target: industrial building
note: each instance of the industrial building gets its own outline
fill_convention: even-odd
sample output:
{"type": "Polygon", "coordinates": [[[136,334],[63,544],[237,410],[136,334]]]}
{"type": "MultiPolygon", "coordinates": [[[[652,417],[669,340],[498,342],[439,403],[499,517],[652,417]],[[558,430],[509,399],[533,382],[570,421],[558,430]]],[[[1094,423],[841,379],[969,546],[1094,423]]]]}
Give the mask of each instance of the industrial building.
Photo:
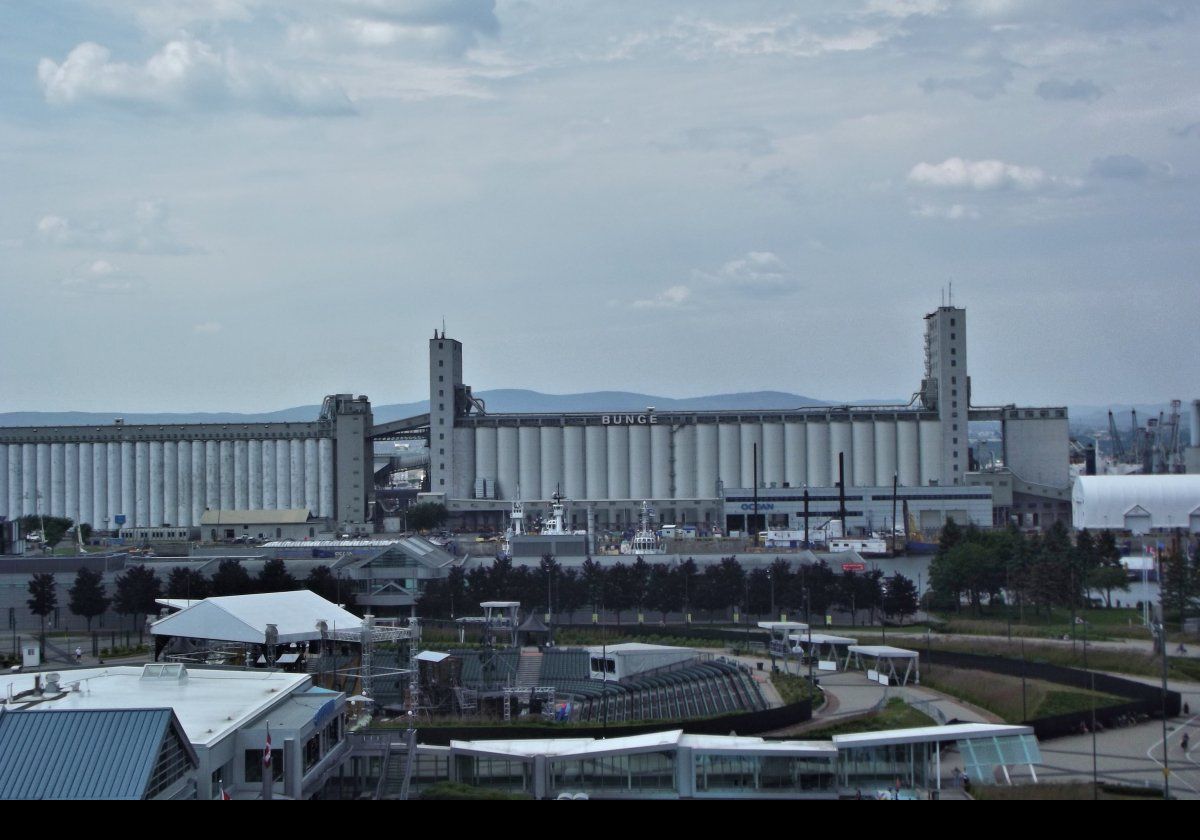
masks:
{"type": "Polygon", "coordinates": [[[381,517],[374,500],[394,470],[427,467],[425,499],[444,502],[462,526],[501,526],[513,499],[524,499],[531,513],[545,512],[556,490],[571,501],[569,525],[582,529],[590,511],[597,528],[620,529],[636,523],[643,501],[651,502],[661,523],[726,526],[729,499],[762,490],[803,488],[825,492],[839,484],[839,464],[844,464],[844,487],[869,489],[872,497],[892,488],[940,488],[930,510],[967,511],[972,521],[990,524],[955,494],[992,494],[992,522],[1038,526],[1069,517],[1067,409],[1060,407],[972,406],[965,309],[943,305],[925,316],[924,375],[910,402],[902,405],[820,406],[789,410],[660,412],[655,410],[544,414],[490,413],[464,382],[463,344],[439,332],[429,341],[429,413],[376,425],[368,398],[343,394],[326,397],[319,417],[313,422],[173,425],[113,425],[0,429],[0,515],[50,514],[89,523],[98,529],[199,526],[206,510],[232,511],[305,509],[347,531],[365,532],[381,517]],[[1004,441],[1002,464],[983,471],[971,462],[968,422],[998,422],[1004,441]],[[426,447],[376,463],[375,442],[413,440],[426,447]]]}
{"type": "Polygon", "coordinates": [[[745,516],[744,502],[754,491],[808,488],[816,495],[836,494],[842,468],[845,488],[864,488],[871,496],[890,495],[894,481],[904,488],[938,488],[931,511],[966,511],[969,519],[987,525],[1015,521],[1035,527],[1069,517],[1069,442],[1065,407],[971,406],[965,309],[944,305],[925,317],[924,378],[909,404],[826,407],[768,411],[618,412],[551,414],[489,413],[463,381],[463,345],[439,332],[430,342],[429,490],[469,525],[497,525],[514,499],[523,499],[527,511],[547,510],[556,490],[572,501],[569,525],[583,528],[590,509],[598,528],[626,528],[636,522],[643,501],[650,501],[661,522],[725,527],[728,516],[745,516]],[[967,425],[971,422],[997,421],[1004,440],[1003,464],[985,471],[971,464],[967,425]],[[973,504],[989,494],[991,511],[983,516],[973,504]]]}

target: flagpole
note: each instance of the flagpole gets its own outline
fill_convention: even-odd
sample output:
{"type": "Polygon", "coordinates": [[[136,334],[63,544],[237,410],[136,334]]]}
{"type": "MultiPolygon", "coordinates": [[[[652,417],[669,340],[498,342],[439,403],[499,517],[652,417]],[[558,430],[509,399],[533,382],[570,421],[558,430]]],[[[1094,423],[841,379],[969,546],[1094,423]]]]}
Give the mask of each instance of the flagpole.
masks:
{"type": "Polygon", "coordinates": [[[273,762],[272,747],[270,734],[269,719],[266,723],[266,740],[263,752],[262,765],[263,774],[262,789],[262,800],[273,800],[273,762]]]}

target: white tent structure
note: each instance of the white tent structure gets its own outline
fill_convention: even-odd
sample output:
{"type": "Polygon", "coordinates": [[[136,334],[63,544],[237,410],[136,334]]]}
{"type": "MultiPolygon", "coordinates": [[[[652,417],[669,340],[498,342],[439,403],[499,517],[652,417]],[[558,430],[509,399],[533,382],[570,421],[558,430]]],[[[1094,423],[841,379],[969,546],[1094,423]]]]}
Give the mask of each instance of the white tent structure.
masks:
{"type": "Polygon", "coordinates": [[[157,636],[266,645],[269,625],[275,627],[274,644],[321,640],[322,634],[319,622],[324,622],[327,632],[360,631],[363,620],[308,590],[206,598],[151,624],[150,632],[157,636]]]}
{"type": "Polygon", "coordinates": [[[1080,476],[1075,479],[1072,494],[1072,523],[1075,529],[1110,529],[1141,534],[1159,530],[1183,529],[1192,533],[1200,533],[1200,474],[1168,474],[1164,475],[1080,476]]]}
{"type": "Polygon", "coordinates": [[[916,651],[887,646],[861,645],[849,645],[843,670],[850,670],[852,666],[865,671],[869,680],[885,685],[894,683],[902,686],[907,685],[909,678],[913,676],[915,684],[920,685],[919,655],[916,651]],[[897,669],[897,663],[903,663],[903,673],[897,669]]]}

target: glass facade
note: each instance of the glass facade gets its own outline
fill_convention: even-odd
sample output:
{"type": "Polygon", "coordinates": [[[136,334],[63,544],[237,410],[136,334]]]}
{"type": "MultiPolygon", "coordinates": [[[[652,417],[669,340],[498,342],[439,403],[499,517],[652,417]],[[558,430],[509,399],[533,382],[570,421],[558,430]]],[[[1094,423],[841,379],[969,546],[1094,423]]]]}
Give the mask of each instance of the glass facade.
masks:
{"type": "Polygon", "coordinates": [[[695,790],[698,795],[706,793],[723,793],[786,794],[832,792],[836,784],[835,762],[833,758],[790,756],[699,753],[695,753],[695,790]]]}
{"type": "Polygon", "coordinates": [[[560,792],[603,791],[674,792],[676,788],[676,753],[668,751],[613,755],[576,759],[555,760],[550,762],[550,784],[552,795],[560,792]]]}
{"type": "Polygon", "coordinates": [[[459,755],[455,757],[458,781],[473,786],[516,792],[532,792],[532,759],[526,760],[459,755]]]}
{"type": "Polygon", "coordinates": [[[937,787],[934,763],[938,746],[937,742],[907,743],[860,747],[842,748],[840,758],[841,785],[847,789],[867,787],[894,787],[898,784],[905,789],[937,787]]]}

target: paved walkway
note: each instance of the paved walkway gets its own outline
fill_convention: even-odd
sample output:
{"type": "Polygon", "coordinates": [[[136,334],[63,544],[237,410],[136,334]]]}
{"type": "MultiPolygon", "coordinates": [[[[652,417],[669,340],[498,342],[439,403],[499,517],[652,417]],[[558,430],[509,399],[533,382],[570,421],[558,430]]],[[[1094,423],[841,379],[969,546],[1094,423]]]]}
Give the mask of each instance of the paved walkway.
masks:
{"type": "MultiPolygon", "coordinates": [[[[1010,640],[1007,635],[985,635],[942,633],[931,634],[921,633],[910,633],[889,629],[887,635],[889,643],[902,641],[909,644],[912,649],[923,650],[927,637],[936,640],[963,642],[977,642],[981,641],[1018,643],[1022,637],[1016,635],[1010,640]]],[[[1154,654],[1154,649],[1152,640],[1132,639],[1114,639],[1112,640],[1091,640],[1087,642],[1089,649],[1125,652],[1136,652],[1146,654],[1154,654]]],[[[1082,652],[1083,640],[1079,639],[1075,641],[1051,638],[1035,637],[1023,637],[1027,645],[1045,645],[1061,647],[1075,647],[1082,652]]],[[[1200,644],[1185,645],[1183,653],[1178,650],[1178,643],[1171,643],[1169,647],[1170,656],[1177,657],[1200,658],[1200,644]]],[[[877,628],[872,628],[871,633],[877,633],[877,628]]]]}

